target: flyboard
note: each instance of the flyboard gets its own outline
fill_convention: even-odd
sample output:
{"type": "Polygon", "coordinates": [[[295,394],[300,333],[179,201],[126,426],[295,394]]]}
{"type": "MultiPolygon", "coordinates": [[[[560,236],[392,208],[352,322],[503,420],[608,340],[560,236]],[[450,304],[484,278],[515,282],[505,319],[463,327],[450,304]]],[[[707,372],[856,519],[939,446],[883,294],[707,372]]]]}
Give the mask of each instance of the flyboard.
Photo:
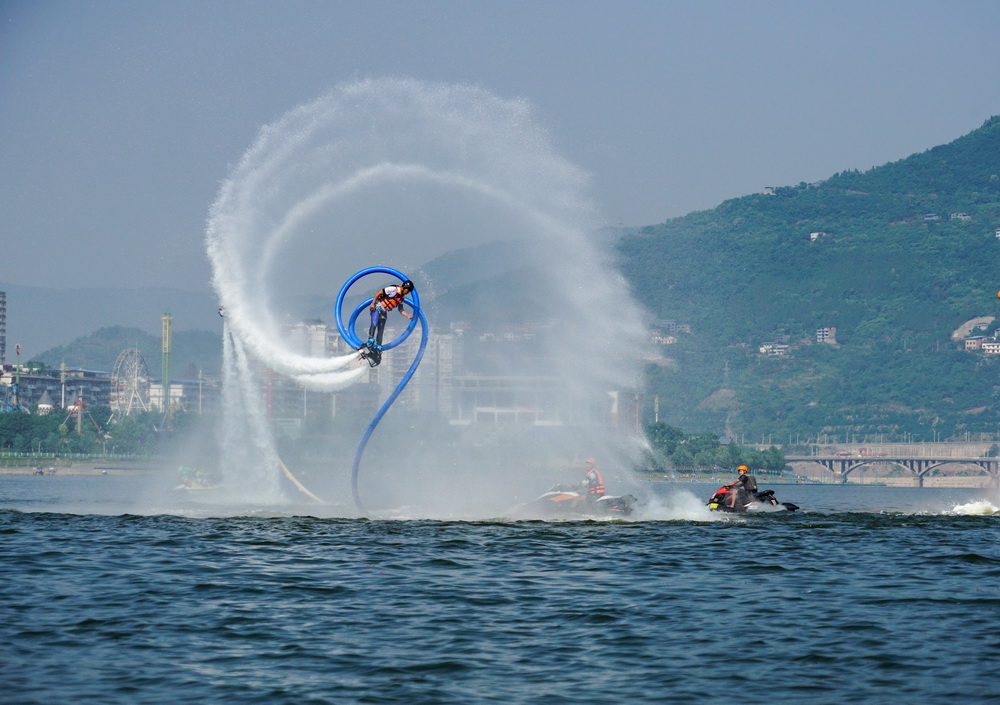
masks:
{"type": "Polygon", "coordinates": [[[364,277],[374,274],[388,274],[398,278],[401,282],[409,280],[403,273],[393,268],[377,266],[364,269],[356,273],[343,285],[336,300],[335,319],[339,333],[344,340],[355,349],[361,351],[361,356],[374,366],[381,362],[381,353],[396,347],[407,339],[413,331],[418,321],[421,326],[421,338],[418,350],[412,363],[396,387],[380,408],[364,433],[357,449],[352,467],[351,486],[354,503],[359,512],[365,512],[358,488],[359,469],[364,450],[374,430],[389,408],[408,383],[418,367],[426,348],[428,337],[428,325],[419,303],[419,296],[416,290],[410,292],[409,298],[404,299],[404,303],[409,305],[415,314],[407,327],[400,336],[376,349],[361,341],[355,333],[355,326],[360,313],[367,310],[375,298],[369,298],[360,304],[353,312],[346,327],[343,318],[343,307],[344,299],[352,285],[364,277]]]}

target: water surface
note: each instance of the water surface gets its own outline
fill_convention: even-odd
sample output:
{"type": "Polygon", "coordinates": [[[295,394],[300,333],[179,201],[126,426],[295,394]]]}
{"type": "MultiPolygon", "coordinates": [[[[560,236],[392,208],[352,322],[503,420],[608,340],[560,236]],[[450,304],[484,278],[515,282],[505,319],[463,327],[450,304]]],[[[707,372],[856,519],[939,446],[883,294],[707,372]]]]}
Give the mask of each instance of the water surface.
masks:
{"type": "Polygon", "coordinates": [[[4,703],[615,703],[997,702],[1000,690],[994,678],[1000,658],[1000,520],[996,491],[776,485],[779,497],[803,506],[803,512],[732,517],[709,514],[699,505],[713,486],[655,484],[649,516],[630,522],[337,518],[286,507],[224,513],[216,506],[165,497],[143,514],[123,510],[148,499],[133,478],[1,476],[0,481],[0,664],[4,703]]]}

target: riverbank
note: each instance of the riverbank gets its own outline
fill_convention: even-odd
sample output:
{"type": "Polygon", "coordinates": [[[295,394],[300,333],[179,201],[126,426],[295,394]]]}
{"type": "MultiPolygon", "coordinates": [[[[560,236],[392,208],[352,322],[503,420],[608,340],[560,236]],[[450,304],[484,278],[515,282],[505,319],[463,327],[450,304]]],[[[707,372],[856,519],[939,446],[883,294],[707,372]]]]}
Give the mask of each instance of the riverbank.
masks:
{"type": "Polygon", "coordinates": [[[115,460],[89,459],[85,460],[57,458],[40,458],[32,464],[0,464],[0,475],[98,475],[135,476],[156,474],[165,469],[163,465],[155,461],[115,460]]]}
{"type": "MultiPolygon", "coordinates": [[[[140,476],[153,475],[177,470],[155,460],[121,460],[44,458],[32,465],[0,465],[0,475],[97,475],[140,476]]],[[[771,477],[764,475],[757,477],[759,486],[782,485],[830,485],[908,487],[917,487],[914,477],[849,478],[847,483],[828,482],[811,478],[771,477]]],[[[924,479],[923,488],[975,489],[990,489],[998,487],[995,478],[983,475],[971,476],[931,476],[924,479]]],[[[643,479],[656,482],[727,483],[732,481],[733,477],[673,477],[661,475],[644,475],[643,479]]]]}
{"type": "MultiPolygon", "coordinates": [[[[833,482],[821,479],[794,477],[780,477],[772,478],[766,475],[757,475],[758,486],[765,487],[775,485],[826,485],[899,487],[906,488],[919,486],[913,476],[902,476],[871,478],[857,478],[849,476],[847,483],[833,482]]],[[[975,475],[965,476],[925,476],[922,487],[927,488],[975,489],[991,489],[997,487],[997,480],[987,475],[975,475]]],[[[733,481],[734,477],[690,477],[646,476],[653,481],[702,483],[715,484],[725,484],[733,481]]]]}

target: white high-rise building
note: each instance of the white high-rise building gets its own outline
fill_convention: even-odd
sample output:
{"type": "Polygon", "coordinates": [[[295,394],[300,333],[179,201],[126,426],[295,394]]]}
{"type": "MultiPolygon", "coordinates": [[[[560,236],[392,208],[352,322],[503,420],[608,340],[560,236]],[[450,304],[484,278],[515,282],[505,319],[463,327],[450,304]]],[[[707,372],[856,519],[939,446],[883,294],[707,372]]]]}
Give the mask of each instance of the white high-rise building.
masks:
{"type": "MultiPolygon", "coordinates": [[[[422,361],[407,386],[406,391],[397,402],[404,408],[425,413],[435,413],[449,418],[453,410],[454,379],[461,365],[461,347],[454,334],[434,334],[429,337],[422,361]]],[[[403,378],[413,361],[418,350],[421,336],[419,328],[399,346],[384,354],[381,367],[389,367],[389,384],[383,384],[383,394],[388,395],[403,378]]]]}
{"type": "Polygon", "coordinates": [[[6,293],[0,290],[0,364],[5,364],[6,360],[5,353],[6,355],[6,293]]]}

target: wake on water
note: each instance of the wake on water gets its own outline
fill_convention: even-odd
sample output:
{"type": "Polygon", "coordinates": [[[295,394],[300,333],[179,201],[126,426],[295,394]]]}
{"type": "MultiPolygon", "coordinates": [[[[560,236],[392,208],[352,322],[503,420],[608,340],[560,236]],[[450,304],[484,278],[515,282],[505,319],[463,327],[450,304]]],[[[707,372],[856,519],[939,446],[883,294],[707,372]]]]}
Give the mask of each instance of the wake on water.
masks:
{"type": "Polygon", "coordinates": [[[1000,514],[1000,509],[991,502],[984,499],[963,504],[957,505],[949,511],[945,512],[946,514],[965,515],[995,515],[1000,514]]]}
{"type": "MultiPolygon", "coordinates": [[[[529,105],[519,100],[503,100],[479,88],[397,79],[351,82],[265,126],[221,187],[206,228],[206,244],[216,291],[225,316],[221,469],[227,494],[233,501],[270,504],[287,501],[281,491],[277,445],[258,382],[264,368],[289,376],[306,390],[337,391],[361,380],[368,368],[352,354],[331,358],[306,356],[295,351],[281,336],[282,324],[303,319],[302,300],[319,295],[332,302],[337,289],[354,271],[370,266],[391,266],[407,273],[425,260],[431,244],[439,251],[515,237],[536,247],[552,289],[567,292],[555,313],[570,324],[560,331],[561,361],[558,370],[545,370],[568,386],[600,394],[637,384],[639,363],[625,360],[619,351],[642,349],[641,315],[622,280],[590,237],[598,218],[585,196],[586,177],[553,151],[544,132],[532,123],[529,105]]],[[[601,453],[606,466],[627,467],[641,440],[595,439],[592,433],[579,439],[578,458],[601,453]]],[[[406,462],[424,469],[424,484],[435,485],[435,448],[426,448],[406,462]]],[[[342,474],[350,467],[350,455],[331,459],[331,472],[342,474]]],[[[414,276],[419,290],[434,286],[414,276]]],[[[458,480],[480,481],[460,474],[458,480]]],[[[512,461],[509,473],[520,472],[512,461]]]]}

